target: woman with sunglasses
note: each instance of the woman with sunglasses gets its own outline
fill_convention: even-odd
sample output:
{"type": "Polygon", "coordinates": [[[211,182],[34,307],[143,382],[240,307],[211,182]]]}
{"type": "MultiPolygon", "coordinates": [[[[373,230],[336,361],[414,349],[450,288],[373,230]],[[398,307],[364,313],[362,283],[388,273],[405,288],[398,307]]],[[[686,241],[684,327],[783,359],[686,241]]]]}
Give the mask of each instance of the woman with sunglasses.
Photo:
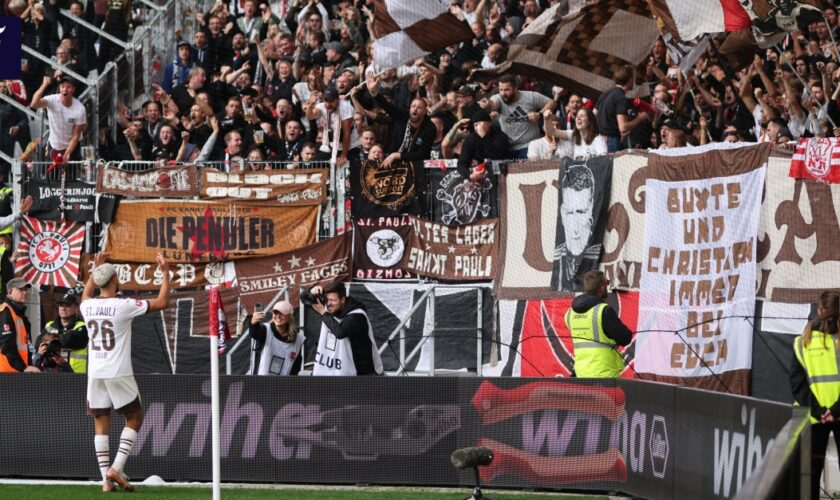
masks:
{"type": "Polygon", "coordinates": [[[279,301],[272,308],[270,321],[265,321],[265,315],[263,311],[257,309],[253,314],[248,332],[255,343],[253,354],[253,367],[252,374],[261,375],[296,375],[300,371],[302,363],[300,354],[305,338],[296,325],[293,306],[288,301],[279,301]]]}

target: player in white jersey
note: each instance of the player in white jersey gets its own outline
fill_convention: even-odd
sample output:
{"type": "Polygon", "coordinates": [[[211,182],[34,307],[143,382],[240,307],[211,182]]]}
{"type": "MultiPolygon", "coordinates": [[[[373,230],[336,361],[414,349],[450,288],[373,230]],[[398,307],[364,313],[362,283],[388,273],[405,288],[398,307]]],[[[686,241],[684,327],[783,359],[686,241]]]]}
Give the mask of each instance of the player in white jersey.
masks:
{"type": "Polygon", "coordinates": [[[115,266],[106,263],[108,252],[100,252],[95,257],[93,270],[85,286],[80,309],[90,336],[89,347],[87,399],[88,413],[94,417],[95,436],[94,441],[97,458],[103,481],[103,491],[113,491],[115,483],[128,492],[134,490],[123,470],[142,424],[141,402],[137,385],[133,375],[131,356],[131,325],[133,318],[150,312],[163,310],[167,306],[169,295],[169,266],[165,258],[159,253],[156,259],[163,276],[160,291],[154,300],[137,300],[118,296],[119,282],[115,266]],[[112,408],[125,416],[125,426],[120,437],[120,446],[112,464],[110,463],[109,440],[110,414],[112,408]],[[100,295],[94,299],[95,288],[100,288],[100,295]]]}

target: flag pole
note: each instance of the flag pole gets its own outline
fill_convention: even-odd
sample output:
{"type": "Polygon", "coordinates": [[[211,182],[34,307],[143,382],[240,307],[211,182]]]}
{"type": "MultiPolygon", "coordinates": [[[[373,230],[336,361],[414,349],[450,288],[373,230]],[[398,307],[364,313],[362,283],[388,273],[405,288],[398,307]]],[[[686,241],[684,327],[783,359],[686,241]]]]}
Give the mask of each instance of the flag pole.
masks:
{"type": "Polygon", "coordinates": [[[211,327],[209,332],[210,346],[211,407],[212,461],[212,500],[220,500],[221,496],[220,487],[221,474],[220,461],[220,412],[219,389],[219,329],[211,327]]]}

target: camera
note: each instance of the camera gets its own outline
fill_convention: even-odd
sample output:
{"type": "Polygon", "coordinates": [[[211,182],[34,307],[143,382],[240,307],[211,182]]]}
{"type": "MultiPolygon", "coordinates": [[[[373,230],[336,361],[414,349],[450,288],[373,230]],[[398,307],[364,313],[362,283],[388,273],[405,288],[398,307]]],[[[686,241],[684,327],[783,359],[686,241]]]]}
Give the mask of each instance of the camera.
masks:
{"type": "Polygon", "coordinates": [[[61,341],[57,339],[53,339],[46,344],[46,349],[44,353],[44,357],[47,358],[52,357],[56,355],[60,355],[62,346],[61,341]]]}
{"type": "Polygon", "coordinates": [[[300,295],[300,299],[303,304],[310,306],[317,302],[318,303],[323,304],[326,302],[324,297],[322,294],[316,295],[311,292],[311,290],[307,289],[301,288],[300,295]]]}

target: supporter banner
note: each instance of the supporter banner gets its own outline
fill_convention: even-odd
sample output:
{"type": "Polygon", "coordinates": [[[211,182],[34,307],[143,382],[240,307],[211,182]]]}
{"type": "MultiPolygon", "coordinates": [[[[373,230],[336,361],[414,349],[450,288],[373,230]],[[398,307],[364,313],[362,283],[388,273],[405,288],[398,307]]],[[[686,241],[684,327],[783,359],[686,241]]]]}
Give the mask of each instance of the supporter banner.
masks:
{"type": "Polygon", "coordinates": [[[314,243],[317,232],[318,207],[276,207],[230,203],[159,201],[123,201],[119,206],[115,220],[108,228],[106,248],[114,261],[139,262],[154,262],[157,253],[162,252],[171,262],[214,262],[275,254],[314,243]]]}
{"type": "Polygon", "coordinates": [[[778,302],[808,304],[815,303],[824,289],[837,289],[838,270],[840,262],[840,185],[807,180],[796,180],[787,175],[790,157],[779,153],[770,157],[758,234],[758,296],[763,299],[778,302]]]}
{"type": "MultiPolygon", "coordinates": [[[[651,45],[660,33],[647,1],[603,0],[596,2],[588,2],[578,10],[569,5],[576,2],[560,2],[547,9],[524,29],[511,44],[505,61],[493,69],[476,71],[471,77],[487,81],[506,73],[526,75],[534,79],[558,85],[594,100],[603,92],[614,87],[613,68],[625,64],[637,67],[647,62],[651,45]]],[[[647,82],[636,87],[636,95],[647,95],[647,82]]]]}
{"type": "MultiPolygon", "coordinates": [[[[231,283],[235,277],[233,263],[213,262],[215,263],[170,263],[170,287],[174,289],[224,285],[231,283]]],[[[116,267],[121,290],[158,290],[162,282],[163,274],[156,263],[114,263],[116,267]]],[[[86,283],[93,266],[93,254],[82,254],[80,284],[86,283]]]]}
{"type": "Polygon", "coordinates": [[[85,225],[67,221],[62,222],[44,221],[26,215],[21,218],[19,243],[17,247],[17,260],[15,266],[15,274],[23,278],[32,285],[60,286],[70,288],[76,284],[79,271],[79,262],[85,235],[85,225]]]}
{"type": "Polygon", "coordinates": [[[138,171],[126,170],[108,165],[98,169],[96,186],[97,192],[131,196],[141,198],[191,198],[198,195],[197,169],[196,165],[188,165],[154,168],[150,170],[138,171]]]}
{"type": "Polygon", "coordinates": [[[417,274],[446,280],[461,281],[471,281],[492,280],[496,277],[498,238],[498,219],[489,219],[471,224],[459,226],[450,226],[414,217],[410,217],[413,228],[406,267],[417,274]]]}
{"type": "MultiPolygon", "coordinates": [[[[755,491],[746,490],[747,479],[772,455],[783,454],[789,440],[777,438],[789,422],[797,427],[805,411],[790,405],[630,380],[489,379],[470,377],[220,377],[223,457],[222,482],[364,483],[427,486],[475,486],[474,470],[457,471],[449,461],[454,448],[485,445],[493,449],[494,462],[478,470],[485,488],[615,491],[653,500],[731,498],[737,495],[756,497],[755,491]],[[269,467],[254,467],[255,463],[273,464],[269,467]]],[[[212,476],[210,436],[210,380],[208,376],[137,375],[145,415],[128,466],[135,477],[161,476],[165,481],[209,481],[212,476]]],[[[39,400],[39,405],[3,405],[0,410],[2,421],[23,420],[40,429],[55,425],[55,415],[61,415],[66,428],[90,429],[91,421],[83,412],[67,412],[68,396],[83,402],[86,377],[43,377],[0,377],[0,392],[13,401],[39,400]]],[[[86,480],[99,474],[95,460],[79,460],[80,450],[90,450],[90,433],[71,433],[61,441],[46,433],[8,432],[4,444],[9,450],[50,449],[53,462],[46,468],[34,454],[0,462],[3,477],[73,478],[86,480]]],[[[798,468],[782,477],[791,491],[798,491],[801,480],[798,468]]]]}
{"type": "Polygon", "coordinates": [[[603,241],[603,250],[600,267],[611,281],[612,286],[619,289],[638,291],[641,273],[641,264],[644,245],[645,211],[644,203],[645,183],[649,174],[647,153],[635,152],[618,154],[613,160],[612,175],[612,187],[610,193],[610,204],[603,241]]]}
{"type": "Polygon", "coordinates": [[[636,369],[647,380],[656,380],[747,394],[752,347],[752,325],[743,318],[753,316],[755,297],[756,238],[768,147],[746,148],[708,151],[703,155],[650,156],[650,171],[645,200],[646,226],[639,306],[639,333],[637,339],[636,369]]]}
{"type": "Polygon", "coordinates": [[[588,271],[598,268],[606,222],[609,199],[612,164],[612,158],[601,155],[581,162],[568,157],[562,159],[559,180],[558,214],[556,220],[556,234],[551,283],[552,290],[561,291],[581,291],[583,275],[588,271]]]}
{"type": "Polygon", "coordinates": [[[804,26],[824,19],[821,7],[821,3],[817,0],[740,0],[740,3],[751,19],[755,33],[764,37],[770,37],[800,30],[800,26],[804,26]]]}
{"type": "Polygon", "coordinates": [[[354,230],[353,278],[358,280],[401,279],[412,279],[417,278],[406,267],[413,227],[409,216],[396,217],[356,218],[354,230]]]}
{"type": "MultiPolygon", "coordinates": [[[[565,314],[570,307],[573,299],[569,297],[560,299],[524,301],[499,301],[499,310],[500,348],[502,362],[498,369],[492,372],[485,368],[485,375],[536,377],[571,377],[574,367],[574,351],[573,340],[565,322],[565,314]]],[[[634,332],[637,331],[639,294],[634,292],[617,292],[609,295],[607,301],[617,312],[623,323],[634,332]]],[[[628,346],[618,348],[623,354],[626,366],[622,372],[622,378],[632,379],[635,377],[635,337],[628,346]]]]}
{"type": "Polygon", "coordinates": [[[382,163],[374,160],[368,160],[362,163],[360,169],[351,169],[350,174],[351,186],[353,198],[351,210],[355,218],[363,218],[383,216],[391,216],[407,213],[419,213],[419,198],[417,186],[417,176],[414,163],[409,161],[396,161],[386,168],[382,163]]]}
{"type": "Polygon", "coordinates": [[[840,183],[840,146],[838,146],[838,139],[834,137],[828,138],[812,138],[801,138],[796,145],[796,149],[790,164],[790,176],[797,179],[809,179],[832,183],[840,183]]]}
{"type": "Polygon", "coordinates": [[[480,183],[466,182],[456,168],[458,160],[427,160],[425,164],[427,178],[431,195],[431,216],[433,220],[449,225],[458,225],[471,223],[481,219],[498,217],[498,187],[495,180],[495,176],[487,175],[480,183]]]}
{"type": "Polygon", "coordinates": [[[201,199],[228,200],[269,201],[274,205],[295,206],[320,205],[327,200],[326,185],[330,172],[325,169],[307,169],[267,171],[244,173],[226,173],[211,169],[201,169],[201,199]]]}
{"type": "Polygon", "coordinates": [[[99,219],[105,222],[110,221],[116,208],[116,200],[112,198],[102,197],[98,200],[99,204],[97,208],[97,190],[94,185],[77,181],[65,181],[63,188],[60,180],[37,180],[33,178],[28,181],[28,193],[33,197],[33,205],[28,213],[33,216],[43,220],[57,221],[66,220],[81,222],[92,222],[97,221],[97,209],[99,210],[99,219]]]}
{"type": "Polygon", "coordinates": [[[570,296],[573,292],[558,292],[551,288],[556,240],[559,194],[556,186],[559,167],[559,160],[513,164],[508,167],[508,174],[501,177],[500,204],[500,261],[499,277],[496,281],[496,294],[500,299],[532,299],[570,296]]]}
{"type": "Polygon", "coordinates": [[[281,288],[288,287],[289,299],[292,304],[297,305],[299,298],[299,286],[309,287],[350,280],[351,274],[351,237],[348,233],[284,253],[261,258],[240,260],[235,263],[237,277],[240,290],[241,305],[248,311],[253,311],[256,302],[266,306],[281,288]]]}

